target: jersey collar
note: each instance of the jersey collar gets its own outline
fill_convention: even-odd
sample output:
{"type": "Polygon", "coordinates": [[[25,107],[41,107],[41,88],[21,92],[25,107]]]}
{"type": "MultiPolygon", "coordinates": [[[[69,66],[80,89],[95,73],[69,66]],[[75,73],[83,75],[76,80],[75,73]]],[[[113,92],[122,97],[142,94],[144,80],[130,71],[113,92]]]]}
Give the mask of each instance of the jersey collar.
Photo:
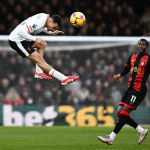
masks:
{"type": "Polygon", "coordinates": [[[50,17],[50,15],[48,13],[47,15],[44,27],[46,27],[46,23],[47,21],[50,17]]]}

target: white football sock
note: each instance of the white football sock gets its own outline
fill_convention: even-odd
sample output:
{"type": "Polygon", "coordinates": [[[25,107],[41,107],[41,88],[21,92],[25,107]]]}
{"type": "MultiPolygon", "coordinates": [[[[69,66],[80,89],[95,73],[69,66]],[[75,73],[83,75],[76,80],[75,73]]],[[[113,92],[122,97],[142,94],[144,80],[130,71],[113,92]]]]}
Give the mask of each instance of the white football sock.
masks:
{"type": "Polygon", "coordinates": [[[143,132],[145,130],[140,126],[138,125],[136,129],[138,132],[139,133],[143,132]]]}
{"type": "Polygon", "coordinates": [[[61,81],[67,78],[68,77],[63,74],[59,72],[52,68],[49,73],[49,75],[50,75],[56,78],[61,81]]]}
{"type": "Polygon", "coordinates": [[[43,73],[43,71],[36,63],[36,72],[39,73],[43,73]]]}
{"type": "Polygon", "coordinates": [[[113,141],[115,139],[116,135],[117,134],[113,132],[109,135],[111,140],[113,141]]]}

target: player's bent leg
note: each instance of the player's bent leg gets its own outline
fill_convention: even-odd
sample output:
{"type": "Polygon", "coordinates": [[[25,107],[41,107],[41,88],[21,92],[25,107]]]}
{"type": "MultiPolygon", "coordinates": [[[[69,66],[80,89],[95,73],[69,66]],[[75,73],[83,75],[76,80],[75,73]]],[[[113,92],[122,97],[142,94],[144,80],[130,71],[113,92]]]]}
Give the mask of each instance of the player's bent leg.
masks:
{"type": "MultiPolygon", "coordinates": [[[[138,127],[138,125],[129,115],[128,121],[127,119],[127,124],[135,129],[140,133],[142,129],[140,128],[142,127],[138,127]]],[[[119,119],[120,117],[121,113],[120,115],[122,109],[123,109],[124,106],[119,106],[116,114],[116,115],[119,119]]],[[[144,129],[143,128],[143,130],[144,130],[144,129]]]]}
{"type": "Polygon", "coordinates": [[[96,137],[99,138],[97,139],[104,143],[109,144],[107,145],[112,145],[113,143],[114,142],[110,139],[109,135],[103,137],[101,136],[96,137]]]}
{"type": "MultiPolygon", "coordinates": [[[[47,64],[43,58],[35,51],[35,53],[34,51],[31,55],[30,54],[27,58],[35,62],[44,72],[49,73],[49,71],[53,68],[51,66],[47,64]]],[[[52,78],[48,76],[44,73],[36,73],[34,77],[37,79],[51,80],[52,78]]]]}
{"type": "Polygon", "coordinates": [[[149,132],[149,130],[148,129],[144,129],[144,131],[140,133],[139,134],[139,139],[138,144],[140,144],[144,141],[146,137],[149,132]]]}
{"type": "MultiPolygon", "coordinates": [[[[43,74],[43,70],[36,64],[36,72],[34,76],[35,79],[49,80],[53,79],[47,75],[44,73],[43,74]]],[[[37,49],[37,52],[42,58],[44,55],[45,46],[42,45],[36,42],[32,45],[32,47],[37,49]]]]}
{"type": "Polygon", "coordinates": [[[31,55],[30,54],[27,58],[33,61],[45,72],[52,76],[53,76],[59,80],[60,80],[62,85],[66,85],[70,83],[74,82],[80,77],[78,76],[68,76],[68,77],[59,72],[54,69],[49,65],[48,65],[42,57],[35,51],[35,53],[34,51],[31,55]]]}

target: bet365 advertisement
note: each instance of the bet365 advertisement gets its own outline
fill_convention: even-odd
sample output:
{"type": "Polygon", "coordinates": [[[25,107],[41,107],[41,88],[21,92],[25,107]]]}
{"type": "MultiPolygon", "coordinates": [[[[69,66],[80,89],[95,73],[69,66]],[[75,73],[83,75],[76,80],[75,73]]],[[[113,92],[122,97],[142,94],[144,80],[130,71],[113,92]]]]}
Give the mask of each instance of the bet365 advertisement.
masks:
{"type": "MultiPolygon", "coordinates": [[[[67,105],[57,106],[18,106],[4,105],[0,107],[0,121],[1,125],[6,126],[51,126],[58,125],[79,126],[113,126],[117,120],[116,114],[117,106],[90,106],[86,107],[82,106],[71,106],[67,105]]],[[[136,111],[131,113],[131,116],[139,123],[147,124],[150,123],[150,108],[148,107],[141,107],[136,110],[136,111]]]]}

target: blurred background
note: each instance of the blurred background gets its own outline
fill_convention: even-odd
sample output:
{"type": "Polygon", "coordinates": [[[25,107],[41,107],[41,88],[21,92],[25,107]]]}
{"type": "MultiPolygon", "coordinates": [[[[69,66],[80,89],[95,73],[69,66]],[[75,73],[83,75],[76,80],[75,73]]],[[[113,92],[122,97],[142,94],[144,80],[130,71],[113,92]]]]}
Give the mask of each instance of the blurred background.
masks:
{"type": "MultiPolygon", "coordinates": [[[[122,78],[114,84],[112,81],[113,75],[121,72],[126,62],[131,51],[131,44],[118,47],[113,47],[109,46],[105,48],[88,49],[88,50],[79,49],[75,51],[46,51],[44,58],[52,67],[66,75],[79,75],[80,77],[78,81],[65,87],[61,86],[59,81],[53,78],[52,82],[38,81],[34,81],[35,68],[35,64],[27,59],[22,59],[18,54],[13,51],[3,51],[3,48],[0,49],[0,105],[7,104],[14,106],[25,106],[23,105],[32,106],[43,106],[52,105],[56,106],[61,105],[70,105],[74,106],[83,105],[96,101],[104,102],[106,105],[117,106],[120,101],[122,96],[127,88],[127,86],[129,75],[122,78]]],[[[62,25],[60,30],[64,31],[66,36],[140,36],[144,35],[149,36],[150,26],[150,5],[148,1],[132,0],[64,0],[7,0],[0,2],[0,35],[9,35],[12,30],[21,22],[27,18],[38,13],[47,13],[51,16],[58,13],[62,18],[62,25]],[[71,14],[76,11],[80,11],[84,13],[86,18],[85,24],[80,28],[76,28],[71,25],[69,21],[71,14]]],[[[140,106],[150,106],[150,94],[148,93],[145,99],[140,106]]],[[[40,33],[40,35],[45,35],[44,33],[40,33]]],[[[135,45],[133,49],[137,49],[135,45]]]]}

